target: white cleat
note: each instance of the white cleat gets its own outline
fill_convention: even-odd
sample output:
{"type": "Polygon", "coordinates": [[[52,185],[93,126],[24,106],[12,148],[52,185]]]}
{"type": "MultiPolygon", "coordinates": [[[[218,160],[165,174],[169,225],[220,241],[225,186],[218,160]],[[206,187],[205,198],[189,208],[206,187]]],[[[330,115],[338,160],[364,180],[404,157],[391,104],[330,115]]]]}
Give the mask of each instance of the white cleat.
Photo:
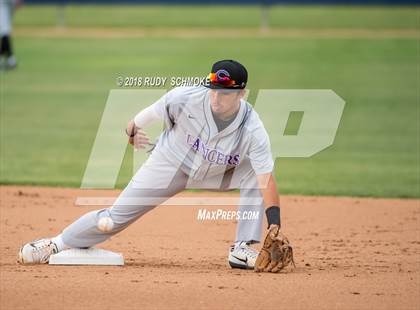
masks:
{"type": "Polygon", "coordinates": [[[52,254],[58,253],[57,245],[50,240],[52,239],[40,239],[26,244],[20,248],[18,256],[18,262],[21,264],[43,264],[48,263],[49,259],[52,254]]]}
{"type": "Polygon", "coordinates": [[[255,265],[256,258],[258,257],[258,252],[254,249],[249,246],[246,242],[241,242],[239,245],[230,247],[228,261],[231,268],[249,269],[253,269],[255,265]]]}
{"type": "Polygon", "coordinates": [[[16,56],[10,56],[8,57],[7,58],[5,63],[5,67],[7,70],[11,70],[16,68],[17,66],[17,61],[15,57],[16,56]]]}

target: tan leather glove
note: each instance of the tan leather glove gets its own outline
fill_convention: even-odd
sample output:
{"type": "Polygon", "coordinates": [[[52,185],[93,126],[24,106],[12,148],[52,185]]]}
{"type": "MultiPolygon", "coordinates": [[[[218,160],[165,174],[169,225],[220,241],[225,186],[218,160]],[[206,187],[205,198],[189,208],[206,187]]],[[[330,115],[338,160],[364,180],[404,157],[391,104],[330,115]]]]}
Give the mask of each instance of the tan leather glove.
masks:
{"type": "Polygon", "coordinates": [[[271,225],[264,241],[263,246],[257,258],[254,268],[255,272],[271,272],[275,273],[281,270],[286,267],[291,263],[295,266],[293,255],[293,249],[287,237],[282,234],[278,225],[271,225]]]}

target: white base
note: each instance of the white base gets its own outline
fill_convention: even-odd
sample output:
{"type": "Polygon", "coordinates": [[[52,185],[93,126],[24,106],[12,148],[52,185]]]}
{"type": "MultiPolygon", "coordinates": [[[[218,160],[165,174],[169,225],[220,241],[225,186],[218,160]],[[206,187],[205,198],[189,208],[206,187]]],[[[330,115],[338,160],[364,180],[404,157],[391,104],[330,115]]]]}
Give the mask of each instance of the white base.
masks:
{"type": "Polygon", "coordinates": [[[49,264],[54,265],[120,265],[118,266],[124,265],[124,259],[122,254],[96,248],[89,248],[87,249],[71,249],[65,250],[61,252],[50,256],[49,264]]]}

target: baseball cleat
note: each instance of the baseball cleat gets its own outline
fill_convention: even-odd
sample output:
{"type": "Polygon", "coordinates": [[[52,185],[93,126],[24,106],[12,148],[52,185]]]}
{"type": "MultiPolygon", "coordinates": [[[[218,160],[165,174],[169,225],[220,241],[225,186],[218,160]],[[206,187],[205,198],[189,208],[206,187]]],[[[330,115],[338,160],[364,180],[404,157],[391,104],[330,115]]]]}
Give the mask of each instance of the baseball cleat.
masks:
{"type": "Polygon", "coordinates": [[[56,244],[51,241],[51,239],[40,239],[26,244],[20,248],[18,256],[18,262],[21,264],[44,264],[48,262],[51,255],[59,252],[58,251],[56,244]]]}
{"type": "Polygon", "coordinates": [[[15,56],[9,56],[8,58],[7,56],[5,63],[5,67],[7,70],[11,70],[17,67],[17,62],[15,56]]]}
{"type": "Polygon", "coordinates": [[[246,242],[241,242],[239,245],[230,247],[228,261],[231,268],[249,269],[253,269],[255,264],[256,259],[258,255],[257,251],[249,246],[246,242]]]}

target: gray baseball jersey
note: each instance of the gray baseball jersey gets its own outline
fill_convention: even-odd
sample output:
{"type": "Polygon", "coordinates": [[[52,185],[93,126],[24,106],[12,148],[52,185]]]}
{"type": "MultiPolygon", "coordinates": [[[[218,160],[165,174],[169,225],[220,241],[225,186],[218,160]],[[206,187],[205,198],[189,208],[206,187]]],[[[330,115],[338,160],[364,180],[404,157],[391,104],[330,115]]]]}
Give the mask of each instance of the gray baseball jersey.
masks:
{"type": "Polygon", "coordinates": [[[222,173],[241,164],[245,159],[249,159],[253,169],[257,175],[272,172],[274,165],[271,152],[269,137],[257,113],[248,102],[241,100],[240,109],[233,122],[220,132],[217,127],[211,111],[209,93],[211,89],[202,86],[198,87],[176,87],[162,97],[154,104],[156,112],[163,117],[167,128],[160,136],[156,151],[161,152],[165,157],[195,180],[202,180],[222,173]]]}

